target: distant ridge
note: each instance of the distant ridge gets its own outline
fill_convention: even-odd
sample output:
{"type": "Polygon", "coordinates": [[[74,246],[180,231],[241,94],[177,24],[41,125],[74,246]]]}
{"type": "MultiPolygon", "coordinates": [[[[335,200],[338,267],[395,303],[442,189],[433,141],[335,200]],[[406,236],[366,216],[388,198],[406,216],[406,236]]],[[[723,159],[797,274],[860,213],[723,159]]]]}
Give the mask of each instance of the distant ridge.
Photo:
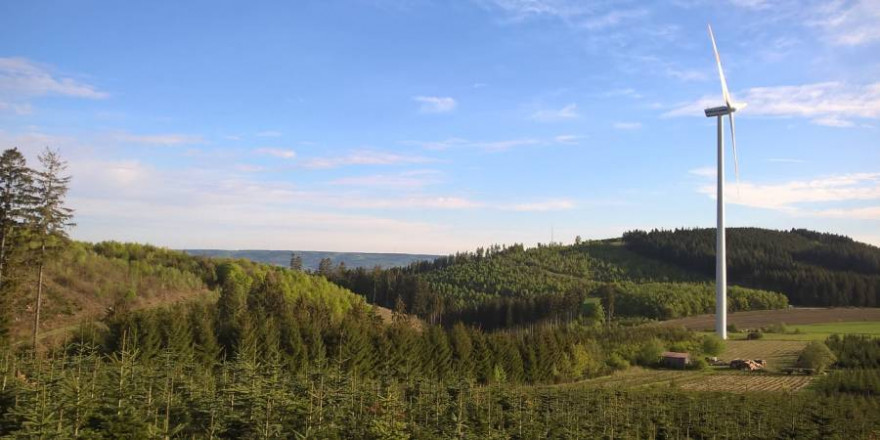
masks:
{"type": "Polygon", "coordinates": [[[378,266],[386,268],[405,266],[413,262],[425,260],[434,260],[438,255],[418,254],[389,253],[338,252],[285,250],[233,250],[211,249],[186,249],[186,253],[195,256],[238,258],[247,259],[256,262],[288,267],[290,261],[291,253],[295,253],[303,259],[303,268],[311,270],[317,270],[320,260],[324,258],[329,258],[334,266],[343,263],[350,268],[364,267],[371,268],[378,266]]]}

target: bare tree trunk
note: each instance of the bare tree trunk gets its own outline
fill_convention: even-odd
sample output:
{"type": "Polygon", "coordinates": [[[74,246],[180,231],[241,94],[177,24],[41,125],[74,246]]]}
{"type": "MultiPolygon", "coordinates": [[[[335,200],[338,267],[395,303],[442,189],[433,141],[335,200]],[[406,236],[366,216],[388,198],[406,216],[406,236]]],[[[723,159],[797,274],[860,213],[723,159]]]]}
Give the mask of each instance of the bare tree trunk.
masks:
{"type": "Polygon", "coordinates": [[[46,245],[44,240],[41,245],[41,253],[39,267],[39,271],[37,295],[35,309],[33,332],[32,343],[35,353],[37,349],[37,342],[38,338],[40,317],[42,296],[43,284],[45,253],[46,245]]]}

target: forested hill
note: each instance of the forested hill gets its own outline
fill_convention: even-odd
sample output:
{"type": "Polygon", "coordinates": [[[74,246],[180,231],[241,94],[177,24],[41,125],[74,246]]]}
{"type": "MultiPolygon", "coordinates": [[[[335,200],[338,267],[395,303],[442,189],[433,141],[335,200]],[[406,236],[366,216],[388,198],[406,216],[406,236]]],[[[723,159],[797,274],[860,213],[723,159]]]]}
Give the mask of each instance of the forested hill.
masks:
{"type": "MultiPolygon", "coordinates": [[[[880,248],[855,241],[847,237],[801,229],[779,231],[755,228],[732,228],[727,231],[728,255],[728,277],[731,283],[774,290],[785,293],[793,304],[808,306],[880,306],[880,248]]],[[[670,231],[630,231],[623,238],[627,248],[643,256],[672,263],[683,269],[707,276],[713,276],[715,265],[715,229],[678,229],[670,231]]]]}
{"type": "MultiPolygon", "coordinates": [[[[92,320],[105,320],[109,317],[133,310],[167,308],[176,303],[199,301],[212,303],[218,300],[224,277],[230,278],[229,273],[240,273],[237,279],[244,290],[241,295],[251,294],[260,297],[282,294],[292,301],[305,301],[308,307],[326,309],[330,315],[340,316],[354,306],[364,304],[364,299],[317,276],[244,260],[192,256],[182,252],[141,244],[111,242],[89,243],[69,241],[47,266],[40,335],[65,337],[82,322],[92,320]],[[273,277],[274,293],[267,293],[259,281],[273,277]]],[[[11,292],[10,334],[12,341],[23,341],[33,328],[33,309],[32,274],[7,287],[11,292]]]]}
{"type": "Polygon", "coordinates": [[[246,259],[256,262],[288,267],[290,263],[292,254],[300,256],[303,269],[314,271],[318,270],[322,260],[327,260],[333,265],[343,264],[348,267],[354,268],[358,267],[371,268],[378,266],[386,268],[402,266],[406,266],[414,262],[435,259],[438,255],[393,253],[338,252],[321,251],[251,250],[190,249],[183,252],[196,256],[242,259],[246,259]]]}
{"type": "MultiPolygon", "coordinates": [[[[548,320],[571,319],[587,299],[597,299],[610,315],[666,319],[714,311],[714,229],[689,229],[670,231],[630,231],[620,239],[579,242],[572,245],[498,246],[452,255],[381,272],[340,268],[324,271],[323,275],[376,303],[389,307],[402,306],[432,322],[452,323],[462,321],[492,328],[548,320]]],[[[875,306],[880,304],[880,249],[839,236],[803,230],[781,231],[748,228],[728,230],[730,297],[730,311],[780,308],[790,304],[808,306],[875,306]]]]}

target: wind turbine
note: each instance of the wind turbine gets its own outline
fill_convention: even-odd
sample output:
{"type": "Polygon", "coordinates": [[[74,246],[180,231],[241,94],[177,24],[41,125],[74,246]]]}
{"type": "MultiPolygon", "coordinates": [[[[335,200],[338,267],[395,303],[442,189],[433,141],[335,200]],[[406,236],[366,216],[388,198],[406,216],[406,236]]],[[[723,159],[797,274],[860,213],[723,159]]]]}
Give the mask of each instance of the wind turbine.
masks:
{"type": "Polygon", "coordinates": [[[734,112],[747,106],[743,103],[732,104],[712,28],[709,24],[708,29],[718,69],[725,106],[704,109],[706,117],[717,117],[717,215],[716,248],[716,334],[722,339],[727,339],[727,299],[725,219],[724,202],[724,170],[723,119],[725,115],[729,117],[736,176],[737,182],[739,181],[738,162],[736,151],[734,112]]]}

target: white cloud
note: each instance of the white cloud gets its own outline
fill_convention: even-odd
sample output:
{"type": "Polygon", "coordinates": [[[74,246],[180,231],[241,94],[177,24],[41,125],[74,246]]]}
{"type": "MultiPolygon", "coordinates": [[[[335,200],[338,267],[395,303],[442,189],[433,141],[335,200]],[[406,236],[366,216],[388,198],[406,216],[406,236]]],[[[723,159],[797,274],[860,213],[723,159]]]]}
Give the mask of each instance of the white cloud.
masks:
{"type": "Polygon", "coordinates": [[[856,0],[852,1],[836,1],[823,3],[814,9],[814,19],[807,23],[823,30],[828,41],[835,45],[854,46],[862,45],[880,41],[880,3],[876,0],[856,0]]]}
{"type": "MultiPolygon", "coordinates": [[[[749,115],[809,118],[815,124],[842,127],[853,126],[852,119],[856,118],[869,119],[880,119],[880,82],[866,85],[854,85],[838,82],[824,82],[797,86],[757,87],[749,89],[740,95],[748,105],[742,112],[749,115]]],[[[721,95],[704,97],[694,102],[679,106],[663,114],[664,117],[687,116],[704,116],[703,109],[718,106],[721,102],[721,95]]]]}
{"type": "Polygon", "coordinates": [[[710,177],[715,178],[717,174],[717,168],[710,166],[707,166],[689,170],[689,173],[697,176],[706,177],[710,177]]]}
{"type": "Polygon", "coordinates": [[[545,17],[559,19],[566,23],[591,31],[597,31],[622,25],[648,15],[649,11],[644,8],[627,9],[617,8],[618,3],[575,0],[474,0],[493,10],[498,10],[514,20],[518,21],[530,18],[545,17]]]}
{"type": "Polygon", "coordinates": [[[457,104],[456,100],[450,97],[422,96],[417,96],[412,99],[420,104],[420,111],[423,113],[445,113],[453,111],[456,108],[457,104]]]}
{"type": "Polygon", "coordinates": [[[391,175],[374,175],[346,177],[333,180],[330,183],[334,185],[339,185],[359,187],[384,187],[408,190],[422,188],[426,186],[438,183],[439,172],[432,170],[414,170],[391,175]]]}
{"type": "Polygon", "coordinates": [[[614,128],[618,130],[637,130],[642,128],[642,124],[639,122],[617,122],[613,124],[614,128]]]}
{"type": "Polygon", "coordinates": [[[645,17],[649,14],[649,10],[642,8],[637,9],[622,10],[611,10],[601,15],[592,17],[587,19],[583,22],[583,26],[589,30],[598,30],[618,26],[623,22],[645,17]]]}
{"type": "Polygon", "coordinates": [[[422,156],[406,155],[394,153],[365,150],[347,153],[339,156],[321,157],[311,158],[304,161],[305,168],[324,169],[335,168],[343,166],[356,165],[391,165],[404,164],[425,163],[434,161],[434,159],[422,156]]]}
{"type": "Polygon", "coordinates": [[[295,151],[289,149],[275,148],[260,148],[254,151],[259,154],[272,156],[283,159],[295,159],[296,155],[295,151]]]}
{"type": "Polygon", "coordinates": [[[537,212],[552,211],[567,210],[575,208],[576,204],[572,201],[563,199],[559,199],[555,200],[550,200],[538,202],[516,204],[501,208],[506,209],[523,212],[537,212]]]}
{"type": "Polygon", "coordinates": [[[553,110],[549,110],[543,109],[536,112],[531,115],[532,119],[543,122],[551,122],[575,119],[580,116],[577,111],[577,106],[574,102],[559,109],[553,110]]]}
{"type": "MultiPolygon", "coordinates": [[[[737,191],[730,191],[729,202],[741,205],[782,211],[795,215],[825,217],[844,217],[851,215],[856,218],[880,219],[875,208],[871,207],[823,208],[814,207],[818,204],[880,200],[880,172],[835,175],[804,181],[796,181],[774,184],[757,184],[749,182],[742,182],[737,191]]],[[[704,185],[699,188],[700,193],[713,197],[716,193],[715,185],[704,185]]]]}
{"type": "Polygon", "coordinates": [[[262,131],[255,134],[255,136],[260,137],[267,137],[272,138],[281,137],[282,133],[278,131],[270,130],[266,130],[268,131],[262,131]]]}
{"type": "Polygon", "coordinates": [[[571,144],[569,145],[577,144],[579,140],[583,138],[582,136],[572,135],[558,135],[553,138],[554,142],[562,144],[571,144]]]}
{"type": "Polygon", "coordinates": [[[109,97],[107,93],[97,90],[94,86],[69,78],[55,76],[46,68],[25,58],[0,58],[0,93],[24,97],[31,97],[53,95],[92,99],[103,99],[109,97]]]}
{"type": "Polygon", "coordinates": [[[415,145],[430,150],[435,150],[440,151],[455,148],[467,148],[478,149],[489,152],[498,152],[507,151],[514,148],[527,146],[551,145],[555,144],[574,145],[582,137],[573,135],[559,135],[549,139],[527,138],[520,138],[492,141],[475,141],[459,138],[450,138],[439,141],[405,141],[401,143],[409,145],[415,145]]]}
{"type": "Polygon", "coordinates": [[[806,161],[801,159],[785,158],[771,158],[767,159],[768,162],[779,163],[793,163],[791,164],[800,163],[805,163],[806,161]]]}
{"type": "Polygon", "coordinates": [[[163,134],[137,135],[123,132],[112,135],[113,140],[121,142],[143,144],[168,146],[175,145],[179,145],[200,144],[205,142],[204,138],[198,135],[178,134],[175,133],[163,134]]]}

